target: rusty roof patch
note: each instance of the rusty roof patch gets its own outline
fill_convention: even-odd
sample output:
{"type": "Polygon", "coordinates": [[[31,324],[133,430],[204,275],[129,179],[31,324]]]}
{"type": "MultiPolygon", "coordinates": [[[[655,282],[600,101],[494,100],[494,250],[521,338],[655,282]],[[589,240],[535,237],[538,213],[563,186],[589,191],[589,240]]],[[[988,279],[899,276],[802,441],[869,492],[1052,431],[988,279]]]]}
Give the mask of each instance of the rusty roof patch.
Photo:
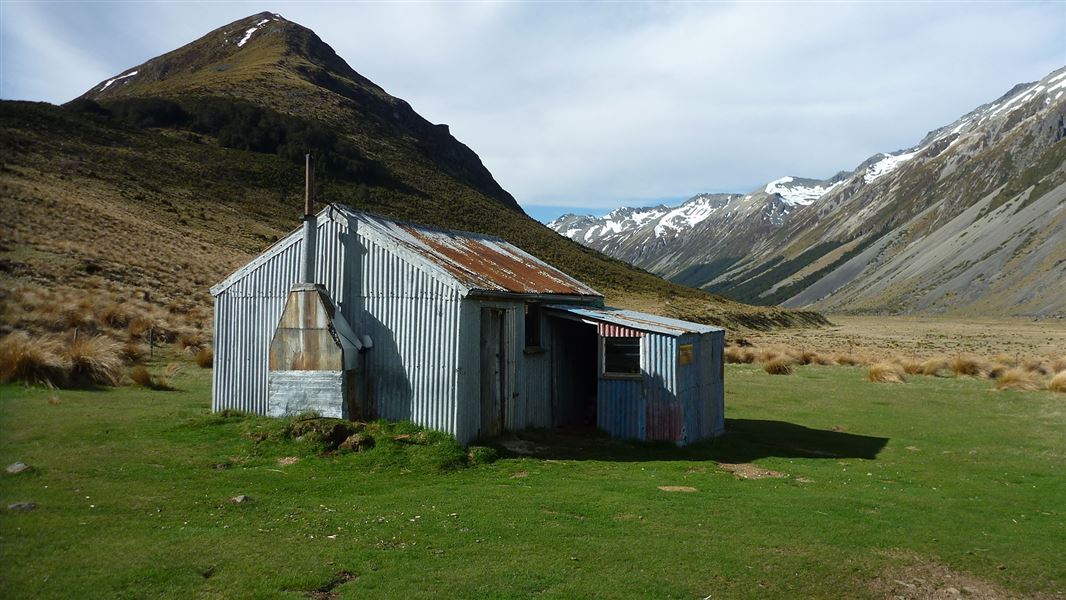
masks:
{"type": "Polygon", "coordinates": [[[457,232],[428,229],[401,223],[401,228],[424,245],[422,255],[445,269],[465,286],[480,290],[532,294],[598,295],[594,290],[577,280],[500,239],[470,235],[457,232]]]}

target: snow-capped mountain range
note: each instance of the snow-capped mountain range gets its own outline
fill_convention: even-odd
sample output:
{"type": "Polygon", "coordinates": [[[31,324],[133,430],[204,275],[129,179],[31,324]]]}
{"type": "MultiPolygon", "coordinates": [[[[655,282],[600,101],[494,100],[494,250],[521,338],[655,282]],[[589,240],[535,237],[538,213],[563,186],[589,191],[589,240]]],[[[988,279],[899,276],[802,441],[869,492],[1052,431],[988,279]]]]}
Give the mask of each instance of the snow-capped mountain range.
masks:
{"type": "Polygon", "coordinates": [[[825,180],[781,177],[747,194],[698,194],[677,207],[620,208],[603,217],[563,215],[548,226],[571,239],[674,280],[752,302],[821,309],[905,312],[969,311],[990,314],[1066,314],[1066,176],[1066,71],[1064,67],[1036,82],[1020,84],[998,98],[929,133],[915,147],[873,155],[855,168],[825,180]]]}

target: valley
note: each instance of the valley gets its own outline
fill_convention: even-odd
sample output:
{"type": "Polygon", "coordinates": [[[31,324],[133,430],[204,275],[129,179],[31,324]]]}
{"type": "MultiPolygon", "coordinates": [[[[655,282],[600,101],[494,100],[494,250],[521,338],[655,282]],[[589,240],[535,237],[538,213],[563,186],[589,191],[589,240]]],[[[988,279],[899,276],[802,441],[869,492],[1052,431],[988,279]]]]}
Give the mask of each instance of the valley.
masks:
{"type": "Polygon", "coordinates": [[[698,194],[678,207],[620,208],[601,218],[566,214],[548,225],[562,235],[675,281],[746,302],[861,314],[950,314],[958,316],[1060,316],[1066,313],[1066,260],[1066,125],[1066,70],[1058,69],[1037,82],[1019,84],[1004,95],[925,135],[913,148],[873,155],[854,169],[821,181],[785,176],[747,194],[698,194]]]}

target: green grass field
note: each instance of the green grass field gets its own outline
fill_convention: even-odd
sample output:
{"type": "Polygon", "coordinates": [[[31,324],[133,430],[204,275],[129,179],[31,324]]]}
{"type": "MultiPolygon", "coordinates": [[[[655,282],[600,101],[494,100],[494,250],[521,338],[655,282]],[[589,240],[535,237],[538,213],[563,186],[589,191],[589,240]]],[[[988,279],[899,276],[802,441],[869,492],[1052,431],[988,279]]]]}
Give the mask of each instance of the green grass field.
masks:
{"type": "Polygon", "coordinates": [[[551,446],[535,457],[505,456],[493,463],[440,472],[432,461],[379,452],[322,457],[293,442],[257,443],[245,433],[272,426],[257,420],[209,416],[209,372],[189,367],[175,381],[179,391],[147,391],[130,387],[104,391],[60,391],[0,387],[0,462],[28,462],[34,471],[2,477],[0,517],[0,596],[14,598],[299,598],[303,597],[492,598],[918,597],[951,585],[964,597],[1062,597],[1066,584],[1066,398],[1046,392],[990,392],[988,380],[915,378],[905,385],[869,384],[860,368],[800,367],[795,375],[772,377],[749,365],[727,369],[728,437],[684,449],[569,437],[530,436],[535,444],[551,446]],[[740,480],[716,463],[749,463],[788,476],[740,480]],[[7,504],[36,501],[36,511],[14,511],[7,504]],[[690,486],[695,492],[665,492],[658,486],[690,486]],[[284,456],[301,456],[294,465],[279,464],[284,456]],[[232,503],[238,493],[252,496],[251,502],[232,503]]]}

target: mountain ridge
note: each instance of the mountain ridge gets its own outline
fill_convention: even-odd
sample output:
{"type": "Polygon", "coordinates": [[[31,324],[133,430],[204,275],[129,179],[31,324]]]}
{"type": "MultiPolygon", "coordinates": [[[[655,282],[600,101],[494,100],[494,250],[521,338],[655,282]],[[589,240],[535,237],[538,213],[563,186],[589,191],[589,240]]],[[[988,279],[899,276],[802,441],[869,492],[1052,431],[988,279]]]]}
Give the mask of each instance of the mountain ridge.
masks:
{"type": "MultiPolygon", "coordinates": [[[[1015,85],[1005,94],[924,135],[916,146],[871,156],[853,170],[835,175],[833,188],[759,231],[751,223],[766,216],[752,210],[742,223],[709,221],[670,241],[671,248],[652,256],[632,252],[640,231],[618,231],[605,240],[593,234],[579,241],[672,279],[746,301],[823,310],[886,313],[970,311],[982,314],[1050,315],[1066,313],[1066,300],[1058,299],[1040,280],[1066,284],[1063,266],[1051,260],[1055,254],[1066,255],[1063,202],[1048,194],[1066,181],[1063,163],[1066,109],[1066,67],[1034,82],[1015,85]],[[980,257],[957,247],[963,262],[949,260],[933,234],[942,227],[961,227],[957,219],[977,204],[985,207],[979,216],[967,216],[971,239],[994,236],[1005,247],[1016,248],[1036,244],[1045,261],[1000,276],[996,271],[1018,260],[988,247],[980,257]],[[1047,212],[1020,223],[1016,217],[998,213],[993,222],[987,214],[1008,203],[1025,204],[1038,199],[1046,196],[1047,212]],[[942,257],[922,270],[910,272],[891,259],[897,255],[919,260],[933,256],[942,257]],[[956,278],[964,271],[974,278],[998,281],[994,286],[971,285],[956,278]],[[738,243],[727,228],[739,228],[751,236],[747,244],[738,243]],[[890,274],[912,272],[911,284],[890,274]],[[1002,240],[995,228],[1006,228],[1013,234],[1002,240]],[[878,279],[893,280],[893,286],[879,285],[878,279]]],[[[761,210],[773,215],[776,199],[769,195],[762,198],[761,210]]],[[[751,195],[772,188],[773,181],[751,195]]]]}
{"type": "Polygon", "coordinates": [[[312,31],[273,13],[259,13],[220,27],[180,48],[114,74],[63,106],[11,101],[0,101],[0,192],[6,197],[0,208],[0,329],[52,330],[67,319],[51,315],[52,308],[7,309],[15,306],[50,307],[70,315],[96,314],[102,305],[138,305],[155,315],[155,331],[209,330],[211,301],[206,289],[298,224],[301,206],[303,148],[317,148],[319,199],[343,203],[391,218],[500,236],[596,288],[614,305],[724,326],[762,328],[826,323],[818,313],[749,306],[675,284],[567,240],[529,218],[468,147],[452,137],[446,125],[435,125],[353,69],[312,31]]]}

